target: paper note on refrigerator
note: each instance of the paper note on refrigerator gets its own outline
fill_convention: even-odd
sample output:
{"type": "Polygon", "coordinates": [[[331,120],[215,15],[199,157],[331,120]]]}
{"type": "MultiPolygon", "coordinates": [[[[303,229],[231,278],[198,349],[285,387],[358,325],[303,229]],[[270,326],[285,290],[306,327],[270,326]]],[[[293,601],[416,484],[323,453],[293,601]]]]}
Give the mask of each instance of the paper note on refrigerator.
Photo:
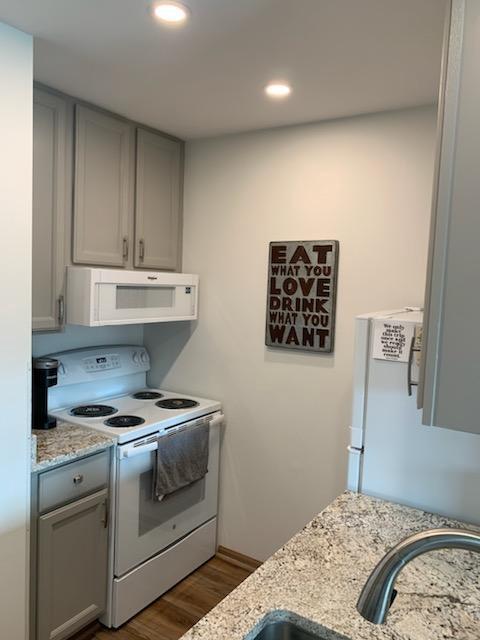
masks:
{"type": "Polygon", "coordinates": [[[401,362],[407,362],[408,360],[411,341],[414,335],[414,323],[404,323],[400,321],[385,319],[376,319],[374,322],[373,358],[378,359],[401,362]]]}

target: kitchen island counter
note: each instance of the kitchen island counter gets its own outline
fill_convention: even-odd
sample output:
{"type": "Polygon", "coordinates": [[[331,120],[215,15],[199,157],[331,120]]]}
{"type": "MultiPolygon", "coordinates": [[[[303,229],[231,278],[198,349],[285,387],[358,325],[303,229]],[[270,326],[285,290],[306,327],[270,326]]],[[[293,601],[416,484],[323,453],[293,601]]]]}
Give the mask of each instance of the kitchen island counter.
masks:
{"type": "Polygon", "coordinates": [[[480,554],[454,549],[431,552],[417,558],[404,568],[396,582],[398,593],[385,625],[374,625],[364,620],[356,610],[356,601],[368,575],[387,550],[407,535],[429,528],[466,526],[447,518],[366,496],[348,492],[341,495],[186,634],[182,640],[250,639],[269,620],[290,620],[328,640],[430,640],[448,639],[475,640],[480,639],[480,554]]]}
{"type": "Polygon", "coordinates": [[[32,430],[32,472],[40,472],[71,461],[76,459],[107,448],[114,444],[114,440],[109,436],[80,425],[76,425],[58,420],[57,427],[47,430],[32,430]]]}

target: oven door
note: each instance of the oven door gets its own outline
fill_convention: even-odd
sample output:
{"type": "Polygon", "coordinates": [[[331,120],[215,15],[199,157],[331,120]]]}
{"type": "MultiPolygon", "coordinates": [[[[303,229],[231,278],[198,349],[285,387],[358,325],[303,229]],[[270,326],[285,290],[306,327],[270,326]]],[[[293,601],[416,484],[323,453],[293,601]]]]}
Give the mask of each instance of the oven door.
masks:
{"type": "MultiPolygon", "coordinates": [[[[219,460],[220,426],[223,420],[222,414],[213,414],[210,424],[209,459],[208,472],[204,478],[167,496],[160,502],[153,499],[153,471],[156,458],[156,438],[148,438],[118,446],[118,455],[119,459],[117,481],[116,525],[115,538],[115,576],[119,577],[161,551],[213,517],[217,514],[219,460]]],[[[199,419],[183,425],[182,428],[198,424],[199,419]]]]}
{"type": "Polygon", "coordinates": [[[97,311],[97,323],[102,324],[114,324],[140,322],[152,322],[189,320],[196,319],[197,287],[193,285],[186,286],[180,285],[123,283],[96,283],[97,311]]]}

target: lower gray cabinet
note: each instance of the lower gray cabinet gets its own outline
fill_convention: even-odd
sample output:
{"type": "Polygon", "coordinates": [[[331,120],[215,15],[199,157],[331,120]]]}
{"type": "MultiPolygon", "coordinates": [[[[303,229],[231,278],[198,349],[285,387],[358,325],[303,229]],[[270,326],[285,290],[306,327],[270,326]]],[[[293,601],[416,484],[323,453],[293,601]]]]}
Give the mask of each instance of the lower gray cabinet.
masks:
{"type": "Polygon", "coordinates": [[[37,566],[37,640],[63,640],[100,616],[106,605],[108,554],[108,490],[104,489],[38,517],[37,566]]]}

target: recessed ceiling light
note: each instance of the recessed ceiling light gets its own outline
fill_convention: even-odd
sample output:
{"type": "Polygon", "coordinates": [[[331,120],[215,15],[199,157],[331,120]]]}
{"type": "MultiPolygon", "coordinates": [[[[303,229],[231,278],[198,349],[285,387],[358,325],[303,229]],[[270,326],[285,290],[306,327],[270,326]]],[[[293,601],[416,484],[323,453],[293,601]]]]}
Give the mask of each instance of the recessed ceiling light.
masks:
{"type": "Polygon", "coordinates": [[[167,24],[174,25],[179,25],[185,22],[188,17],[189,17],[190,11],[186,6],[178,2],[172,1],[161,1],[153,5],[153,12],[154,16],[161,21],[167,24]]]}
{"type": "Polygon", "coordinates": [[[278,99],[283,98],[289,96],[291,92],[291,88],[288,84],[281,82],[271,82],[264,88],[265,92],[269,97],[278,99]]]}

